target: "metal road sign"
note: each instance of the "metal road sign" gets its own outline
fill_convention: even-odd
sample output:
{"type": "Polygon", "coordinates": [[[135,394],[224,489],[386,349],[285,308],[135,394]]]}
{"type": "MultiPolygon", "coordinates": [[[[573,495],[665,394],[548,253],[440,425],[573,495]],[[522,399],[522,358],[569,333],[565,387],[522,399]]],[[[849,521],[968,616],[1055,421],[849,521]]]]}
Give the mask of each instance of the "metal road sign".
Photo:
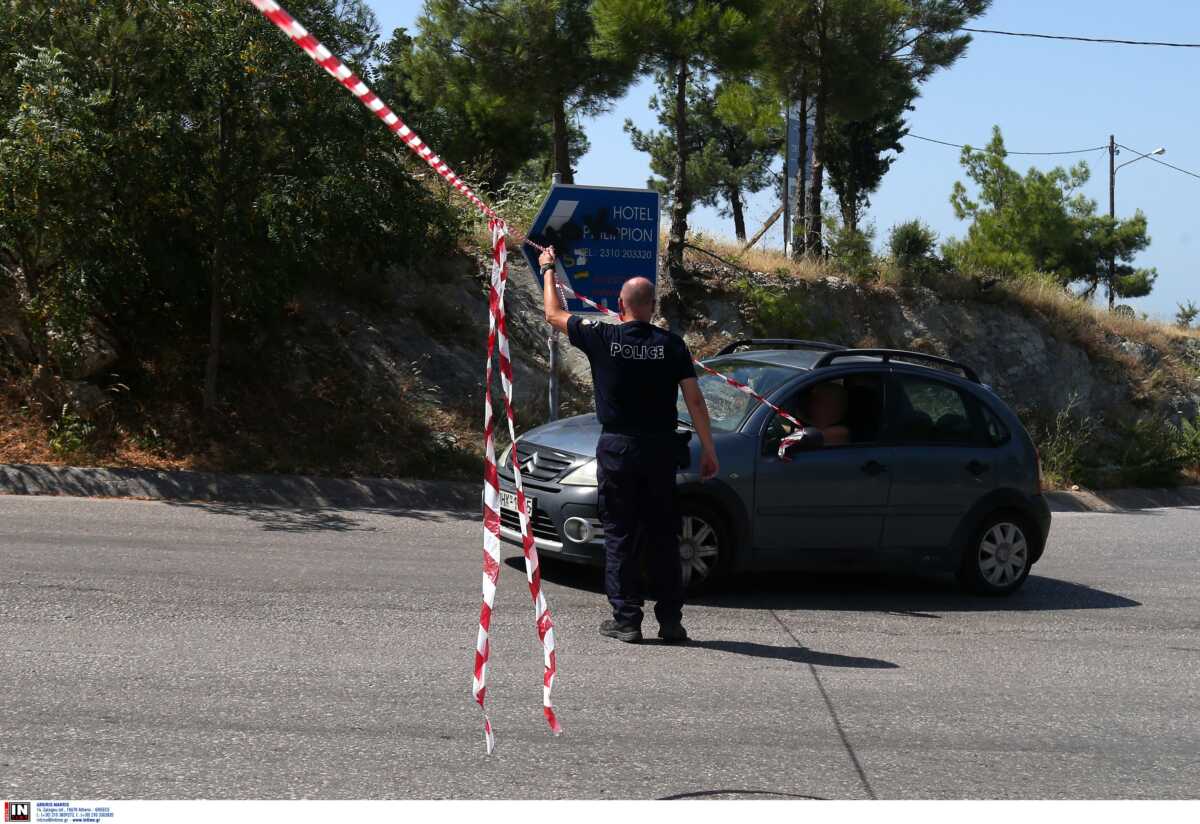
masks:
{"type": "MultiPolygon", "coordinates": [[[[630,277],[643,276],[656,283],[659,236],[659,194],[652,190],[555,184],[530,228],[529,238],[542,245],[554,245],[558,261],[558,276],[578,292],[616,311],[620,287],[630,277]]],[[[522,244],[522,250],[540,286],[542,281],[538,264],[539,252],[528,244],[522,244]]],[[[567,307],[572,312],[596,311],[572,298],[567,307]]]]}

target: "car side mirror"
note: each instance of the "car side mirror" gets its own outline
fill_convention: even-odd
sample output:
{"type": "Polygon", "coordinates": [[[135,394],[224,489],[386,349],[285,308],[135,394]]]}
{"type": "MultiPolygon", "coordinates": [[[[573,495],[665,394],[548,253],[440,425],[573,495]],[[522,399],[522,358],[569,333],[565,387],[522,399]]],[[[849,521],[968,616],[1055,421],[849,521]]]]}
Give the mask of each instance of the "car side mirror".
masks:
{"type": "Polygon", "coordinates": [[[781,441],[779,449],[779,458],[783,460],[790,460],[790,456],[794,453],[819,450],[825,446],[824,435],[821,429],[814,427],[805,427],[800,432],[787,436],[781,441]]]}

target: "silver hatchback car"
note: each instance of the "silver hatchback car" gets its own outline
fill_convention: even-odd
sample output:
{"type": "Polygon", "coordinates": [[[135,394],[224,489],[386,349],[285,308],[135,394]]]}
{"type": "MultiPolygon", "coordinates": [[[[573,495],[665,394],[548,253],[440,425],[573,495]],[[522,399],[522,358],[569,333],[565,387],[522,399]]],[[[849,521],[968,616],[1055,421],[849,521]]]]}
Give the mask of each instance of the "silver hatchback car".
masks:
{"type": "MultiPolygon", "coordinates": [[[[793,340],[745,340],[731,345],[705,364],[751,388],[807,424],[813,397],[833,398],[835,421],[825,429],[832,437],[800,440],[798,449],[781,459],[777,448],[791,426],[775,412],[712,374],[698,380],[709,407],[721,474],[703,484],[694,470],[680,470],[677,476],[682,520],[679,549],[685,581],[695,588],[730,572],[770,570],[952,571],[966,588],[984,594],[1009,594],[1022,585],[1045,546],[1052,516],[1041,491],[1040,461],[1030,437],[1014,413],[964,364],[920,353],[878,349],[849,349],[829,343],[793,340]]],[[[604,563],[603,536],[597,505],[595,450],[602,427],[594,415],[582,415],[539,426],[519,438],[515,446],[537,549],[545,556],[598,565],[604,563]]],[[[508,451],[501,460],[501,537],[512,543],[521,543],[508,451]]],[[[691,424],[681,400],[678,426],[687,431],[691,424]]],[[[699,446],[692,438],[692,466],[697,466],[699,446]]]]}

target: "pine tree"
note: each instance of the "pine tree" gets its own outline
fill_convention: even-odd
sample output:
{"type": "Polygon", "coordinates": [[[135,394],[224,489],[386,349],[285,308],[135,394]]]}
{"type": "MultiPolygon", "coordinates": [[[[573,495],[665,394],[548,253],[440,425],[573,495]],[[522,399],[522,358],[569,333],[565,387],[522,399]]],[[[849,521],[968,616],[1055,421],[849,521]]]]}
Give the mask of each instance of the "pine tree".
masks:
{"type": "Polygon", "coordinates": [[[452,138],[441,142],[449,159],[473,161],[498,151],[510,151],[510,156],[495,165],[489,178],[495,183],[543,150],[552,157],[552,169],[561,174],[564,182],[573,182],[573,163],[586,145],[578,131],[578,119],[602,113],[626,90],[633,77],[634,62],[600,55],[590,48],[595,35],[590,0],[427,0],[416,37],[390,48],[404,63],[396,74],[408,76],[408,91],[427,111],[439,111],[452,128],[430,130],[430,137],[452,138]],[[463,129],[455,126],[466,126],[470,141],[462,141],[463,129]]]}
{"type": "MultiPolygon", "coordinates": [[[[814,110],[814,134],[808,137],[812,150],[811,167],[798,174],[798,189],[806,199],[801,212],[805,224],[796,231],[796,254],[821,254],[822,202],[825,170],[834,128],[847,123],[885,124],[900,113],[915,99],[919,85],[939,69],[948,67],[964,53],[971,37],[958,29],[986,10],[992,0],[770,0],[766,14],[771,23],[761,43],[766,69],[785,100],[802,101],[814,110]]],[[[847,203],[859,200],[857,192],[839,192],[839,199],[847,203]]],[[[864,141],[855,150],[869,152],[871,140],[864,141]]],[[[872,129],[864,129],[863,137],[869,137],[872,129]]]]}
{"type": "MultiPolygon", "coordinates": [[[[782,121],[775,100],[760,86],[738,81],[720,83],[714,86],[707,76],[695,76],[689,84],[687,109],[689,122],[688,175],[685,188],[690,198],[686,206],[688,213],[697,205],[718,206],[721,216],[733,218],[735,235],[740,242],[745,240],[744,200],[746,195],[762,190],[771,183],[770,164],[782,146],[782,121]]],[[[651,97],[650,108],[658,112],[663,129],[647,132],[639,130],[627,119],[625,126],[636,149],[650,154],[651,170],[657,176],[648,183],[662,193],[670,206],[676,149],[670,115],[662,106],[660,96],[651,97]]],[[[660,94],[669,94],[669,78],[659,76],[660,94]]]]}
{"type": "Polygon", "coordinates": [[[635,63],[642,69],[669,78],[669,91],[664,102],[669,104],[673,142],[676,147],[670,195],[671,220],[667,254],[668,272],[677,281],[686,277],[682,265],[689,205],[694,199],[688,188],[691,139],[687,103],[688,88],[694,76],[712,72],[725,73],[750,66],[756,57],[754,48],[759,32],[757,17],[761,5],[759,0],[595,0],[593,11],[597,34],[596,53],[622,63],[635,63]]]}

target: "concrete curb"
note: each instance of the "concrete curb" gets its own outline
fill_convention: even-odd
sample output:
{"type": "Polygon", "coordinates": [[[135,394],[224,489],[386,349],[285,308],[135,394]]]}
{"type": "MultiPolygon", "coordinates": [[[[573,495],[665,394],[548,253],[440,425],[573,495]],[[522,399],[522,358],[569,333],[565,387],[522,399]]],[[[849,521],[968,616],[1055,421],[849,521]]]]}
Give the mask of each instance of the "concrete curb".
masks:
{"type": "MultiPolygon", "coordinates": [[[[473,511],[480,507],[480,486],[462,482],[379,479],[338,479],[308,476],[272,475],[233,475],[185,471],[164,471],[130,468],[67,467],[44,465],[0,465],[0,494],[37,495],[238,503],[306,508],[357,508],[473,511]]],[[[1151,508],[1200,506],[1200,485],[1163,489],[1052,491],[1044,493],[1053,512],[1099,512],[1110,513],[1151,508]]]]}
{"type": "Polygon", "coordinates": [[[1200,506],[1200,486],[1184,486],[1175,488],[1053,491],[1044,493],[1053,510],[1057,512],[1093,512],[1112,513],[1156,508],[1189,507],[1200,506]]]}
{"type": "Polygon", "coordinates": [[[0,494],[149,499],[194,502],[215,502],[281,506],[297,508],[345,508],[425,510],[474,510],[480,507],[480,485],[460,482],[377,479],[337,479],[317,477],[280,475],[233,475],[185,471],[164,471],[130,468],[65,467],[44,465],[0,465],[0,494]]]}

